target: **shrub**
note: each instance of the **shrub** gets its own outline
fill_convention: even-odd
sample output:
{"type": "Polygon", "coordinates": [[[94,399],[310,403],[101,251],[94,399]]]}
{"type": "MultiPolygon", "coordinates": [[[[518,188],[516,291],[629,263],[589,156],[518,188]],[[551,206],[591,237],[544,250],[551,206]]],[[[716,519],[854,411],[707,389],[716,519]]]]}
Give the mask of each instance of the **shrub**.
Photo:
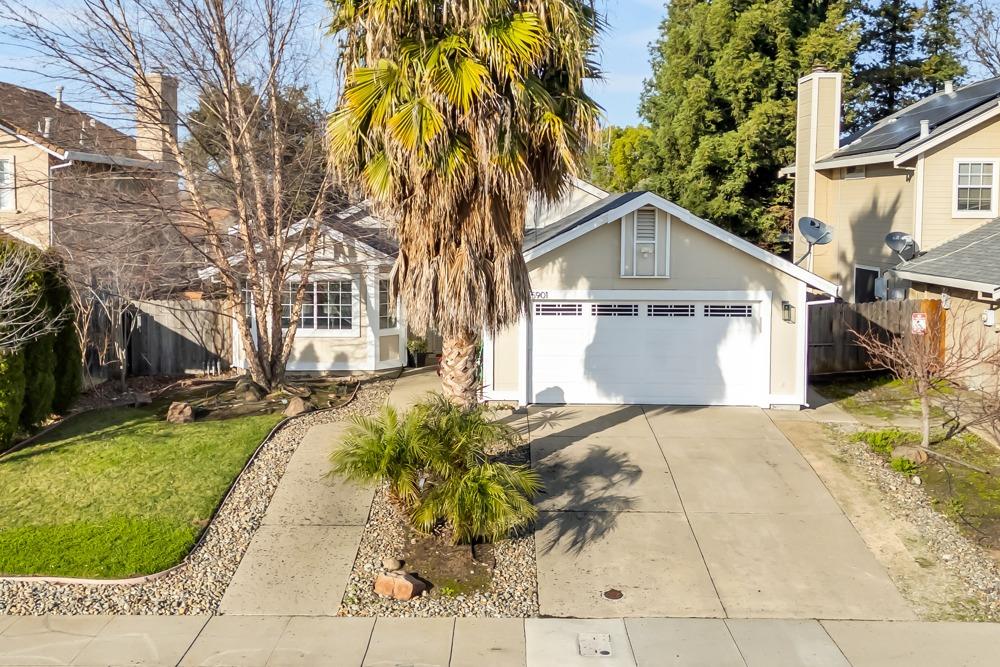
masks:
{"type": "Polygon", "coordinates": [[[18,429],[23,403],[25,388],[24,361],[22,351],[14,352],[0,353],[0,449],[5,448],[9,445],[18,429]]]}
{"type": "Polygon", "coordinates": [[[20,416],[21,427],[26,430],[45,420],[53,412],[53,403],[56,387],[55,373],[56,365],[56,356],[54,348],[55,334],[48,334],[29,342],[23,349],[25,387],[23,404],[20,416]]]}
{"type": "Polygon", "coordinates": [[[51,312],[56,316],[63,316],[63,321],[53,340],[53,347],[56,361],[53,373],[55,386],[52,403],[52,410],[62,415],[71,407],[81,391],[83,382],[83,363],[81,346],[74,322],[71,293],[60,265],[56,263],[53,269],[49,271],[46,290],[48,303],[51,312]]]}
{"type": "Polygon", "coordinates": [[[854,441],[866,443],[872,451],[887,457],[891,457],[892,451],[898,446],[914,443],[915,439],[914,435],[896,428],[889,428],[880,430],[859,432],[853,436],[854,441]]]}
{"type": "Polygon", "coordinates": [[[352,426],[348,431],[340,448],[331,455],[332,471],[357,482],[366,483],[388,482],[391,493],[400,501],[408,505],[416,501],[419,496],[420,476],[429,456],[419,414],[413,410],[402,417],[393,406],[385,405],[378,417],[372,418],[361,416],[354,417],[352,426]]]}
{"type": "Polygon", "coordinates": [[[891,458],[890,464],[892,469],[908,477],[912,476],[918,472],[919,468],[918,464],[908,459],[900,457],[891,458]]]}
{"type": "Polygon", "coordinates": [[[465,410],[453,405],[441,396],[435,396],[401,416],[388,405],[376,419],[356,417],[343,443],[331,456],[334,472],[361,482],[387,482],[391,493],[403,503],[414,525],[427,533],[442,522],[448,526],[455,543],[502,539],[512,530],[530,524],[538,516],[531,499],[542,488],[537,474],[528,467],[511,465],[493,460],[489,452],[517,443],[519,436],[512,428],[491,418],[485,408],[478,406],[465,410]]]}

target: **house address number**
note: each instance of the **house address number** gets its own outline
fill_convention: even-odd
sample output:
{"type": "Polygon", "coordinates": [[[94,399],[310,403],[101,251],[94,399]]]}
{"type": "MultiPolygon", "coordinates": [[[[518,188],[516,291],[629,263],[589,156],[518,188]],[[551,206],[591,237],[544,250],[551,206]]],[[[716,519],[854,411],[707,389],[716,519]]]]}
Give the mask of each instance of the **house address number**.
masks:
{"type": "Polygon", "coordinates": [[[532,300],[540,300],[547,299],[549,295],[549,291],[531,291],[530,295],[531,295],[532,300]]]}

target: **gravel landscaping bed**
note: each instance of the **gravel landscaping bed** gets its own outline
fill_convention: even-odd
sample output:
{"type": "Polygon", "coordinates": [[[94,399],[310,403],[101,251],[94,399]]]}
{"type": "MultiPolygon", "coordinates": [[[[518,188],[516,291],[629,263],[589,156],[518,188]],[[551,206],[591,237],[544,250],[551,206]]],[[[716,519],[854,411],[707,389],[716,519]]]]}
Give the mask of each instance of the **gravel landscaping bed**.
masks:
{"type": "Polygon", "coordinates": [[[873,452],[863,443],[850,441],[844,436],[840,441],[839,452],[847,461],[861,469],[879,488],[883,494],[883,507],[890,516],[902,518],[915,525],[932,552],[957,581],[961,581],[971,605],[963,605],[961,612],[965,620],[988,621],[1000,621],[1000,565],[988,551],[964,535],[953,521],[936,510],[922,487],[891,468],[885,460],[873,452]]]}
{"type": "Polygon", "coordinates": [[[495,567],[489,589],[464,595],[447,596],[435,593],[409,601],[400,601],[378,596],[372,588],[376,575],[382,572],[382,559],[399,556],[406,548],[406,522],[383,489],[376,494],[339,614],[345,616],[433,617],[437,616],[524,617],[538,617],[537,578],[533,532],[494,544],[495,567]]]}
{"type": "Polygon", "coordinates": [[[395,378],[382,378],[362,384],[352,402],[341,408],[307,414],[285,423],[267,442],[236,483],[231,494],[208,528],[204,540],[180,566],[162,577],[141,583],[121,585],[58,584],[49,582],[0,580],[0,613],[25,615],[60,614],[207,614],[216,613],[224,593],[265,513],[271,498],[294,452],[305,433],[315,425],[342,420],[356,414],[374,414],[385,402],[395,378]]]}

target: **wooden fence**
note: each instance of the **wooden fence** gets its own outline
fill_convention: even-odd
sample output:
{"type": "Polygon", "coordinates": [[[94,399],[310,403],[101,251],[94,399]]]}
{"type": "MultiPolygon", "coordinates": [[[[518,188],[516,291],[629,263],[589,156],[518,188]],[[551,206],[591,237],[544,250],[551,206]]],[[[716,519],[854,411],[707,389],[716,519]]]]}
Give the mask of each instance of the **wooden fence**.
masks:
{"type": "Polygon", "coordinates": [[[809,307],[808,369],[810,375],[818,375],[870,370],[869,359],[864,349],[858,346],[851,331],[865,332],[873,330],[885,335],[910,335],[912,317],[914,313],[922,312],[928,314],[927,321],[943,327],[943,318],[935,317],[940,308],[940,302],[935,300],[904,300],[900,301],[881,301],[857,304],[841,303],[822,304],[809,307]]]}
{"type": "Polygon", "coordinates": [[[134,315],[138,320],[130,341],[128,366],[130,375],[176,375],[188,373],[220,372],[227,369],[231,358],[231,319],[225,315],[223,302],[214,300],[163,300],[138,303],[134,315]]]}

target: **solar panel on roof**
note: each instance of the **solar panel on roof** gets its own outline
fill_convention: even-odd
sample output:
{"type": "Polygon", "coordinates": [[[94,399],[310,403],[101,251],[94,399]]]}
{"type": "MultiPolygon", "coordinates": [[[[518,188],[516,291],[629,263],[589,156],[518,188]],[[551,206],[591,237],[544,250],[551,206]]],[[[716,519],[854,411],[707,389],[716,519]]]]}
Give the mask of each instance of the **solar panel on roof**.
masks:
{"type": "Polygon", "coordinates": [[[840,149],[837,154],[843,156],[882,151],[896,148],[920,135],[920,121],[928,120],[932,128],[947,123],[1000,96],[1000,77],[970,85],[959,89],[950,95],[942,94],[927,98],[897,113],[892,122],[884,122],[873,127],[859,135],[852,135],[853,141],[840,149]]]}

